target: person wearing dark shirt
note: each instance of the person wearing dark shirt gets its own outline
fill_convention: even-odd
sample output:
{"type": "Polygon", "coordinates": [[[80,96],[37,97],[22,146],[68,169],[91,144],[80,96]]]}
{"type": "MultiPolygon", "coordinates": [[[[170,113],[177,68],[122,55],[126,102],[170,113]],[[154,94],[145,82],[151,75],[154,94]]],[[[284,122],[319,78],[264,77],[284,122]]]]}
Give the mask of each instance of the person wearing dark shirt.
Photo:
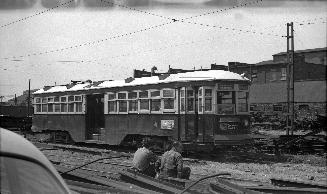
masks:
{"type": "Polygon", "coordinates": [[[189,167],[183,167],[183,159],[181,155],[181,154],[183,147],[181,143],[179,142],[174,142],[171,149],[163,154],[161,158],[160,169],[159,167],[160,173],[159,178],[164,178],[171,177],[176,178],[189,179],[190,173],[191,171],[189,167]]]}
{"type": "Polygon", "coordinates": [[[132,161],[133,167],[133,168],[140,172],[141,173],[149,176],[154,177],[156,176],[155,163],[157,161],[157,157],[149,148],[151,144],[152,143],[148,140],[143,140],[142,143],[143,146],[138,149],[134,154],[133,163],[132,161]]]}

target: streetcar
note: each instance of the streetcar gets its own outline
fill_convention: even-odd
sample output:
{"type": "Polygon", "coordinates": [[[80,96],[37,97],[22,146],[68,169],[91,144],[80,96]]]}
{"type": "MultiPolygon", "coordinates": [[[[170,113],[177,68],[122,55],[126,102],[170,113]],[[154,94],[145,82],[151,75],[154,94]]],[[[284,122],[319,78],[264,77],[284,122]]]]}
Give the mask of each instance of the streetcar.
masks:
{"type": "Polygon", "coordinates": [[[69,84],[65,85],[46,86],[34,93],[34,114],[32,124],[32,131],[37,132],[47,131],[54,136],[59,137],[65,134],[75,142],[91,142],[112,145],[133,145],[146,137],[152,139],[161,146],[165,146],[170,140],[180,140],[184,145],[184,149],[191,150],[207,149],[229,144],[242,144],[250,140],[249,87],[251,82],[246,77],[232,72],[221,70],[207,70],[137,78],[128,78],[123,80],[91,81],[73,81],[69,84]]]}

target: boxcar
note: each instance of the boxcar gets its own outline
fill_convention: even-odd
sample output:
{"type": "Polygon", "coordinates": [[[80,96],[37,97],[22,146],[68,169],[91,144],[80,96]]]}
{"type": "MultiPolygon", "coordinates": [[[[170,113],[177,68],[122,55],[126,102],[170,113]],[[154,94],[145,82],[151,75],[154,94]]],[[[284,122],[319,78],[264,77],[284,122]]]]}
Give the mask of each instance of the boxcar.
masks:
{"type": "Polygon", "coordinates": [[[220,145],[242,143],[250,138],[249,133],[249,80],[241,75],[227,71],[219,70],[209,70],[139,78],[128,78],[124,80],[73,82],[67,85],[47,86],[34,93],[34,113],[32,131],[56,131],[67,132],[75,142],[94,142],[112,145],[131,144],[139,141],[144,137],[152,138],[162,145],[171,139],[183,141],[186,149],[195,149],[191,146],[207,146],[214,147],[220,145]]]}

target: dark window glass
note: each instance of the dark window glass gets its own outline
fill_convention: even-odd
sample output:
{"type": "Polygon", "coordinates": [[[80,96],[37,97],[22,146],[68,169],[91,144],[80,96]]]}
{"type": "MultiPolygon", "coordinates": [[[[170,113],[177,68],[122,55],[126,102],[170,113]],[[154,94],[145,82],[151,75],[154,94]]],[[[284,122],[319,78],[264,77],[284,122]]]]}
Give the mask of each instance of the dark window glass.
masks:
{"type": "Polygon", "coordinates": [[[127,101],[119,101],[119,112],[127,112],[127,101]]]}
{"type": "Polygon", "coordinates": [[[118,93],[118,99],[126,99],[126,93],[118,93]]]}
{"type": "Polygon", "coordinates": [[[160,91],[152,91],[151,93],[151,97],[160,97],[160,91]]]}
{"type": "Polygon", "coordinates": [[[117,110],[117,105],[116,101],[109,101],[108,104],[108,108],[109,112],[116,112],[117,110]]]}
{"type": "Polygon", "coordinates": [[[129,103],[129,111],[138,111],[138,105],[137,100],[130,100],[129,103]]]}
{"type": "Polygon", "coordinates": [[[151,111],[160,111],[161,105],[161,100],[159,99],[152,99],[151,104],[151,111]]]}
{"type": "Polygon", "coordinates": [[[137,97],[137,92],[132,92],[128,93],[128,99],[136,99],[137,97]]]}
{"type": "Polygon", "coordinates": [[[69,103],[68,106],[68,112],[74,112],[74,103],[69,103]]]}
{"type": "Polygon", "coordinates": [[[148,91],[141,91],[143,92],[139,92],[139,98],[148,98],[148,91]]]}
{"type": "Polygon", "coordinates": [[[164,109],[174,109],[174,99],[172,98],[165,98],[164,100],[163,98],[164,104],[164,109]]]}
{"type": "Polygon", "coordinates": [[[108,94],[109,101],[110,100],[116,99],[116,94],[108,94]]]}
{"type": "Polygon", "coordinates": [[[67,112],[67,104],[66,103],[62,103],[61,106],[61,112],[67,112]]]}
{"type": "Polygon", "coordinates": [[[82,102],[77,102],[75,103],[76,105],[76,112],[82,112],[82,102]]]}
{"type": "Polygon", "coordinates": [[[141,99],[140,102],[140,110],[149,110],[149,100],[145,99],[141,99]]]}

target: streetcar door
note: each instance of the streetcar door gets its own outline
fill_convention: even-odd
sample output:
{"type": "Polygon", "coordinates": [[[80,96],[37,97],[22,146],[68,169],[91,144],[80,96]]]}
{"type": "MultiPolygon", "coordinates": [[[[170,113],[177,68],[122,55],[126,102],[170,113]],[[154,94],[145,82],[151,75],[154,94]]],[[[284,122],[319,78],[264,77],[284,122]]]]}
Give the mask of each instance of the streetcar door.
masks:
{"type": "Polygon", "coordinates": [[[104,94],[92,94],[86,96],[86,131],[85,135],[86,140],[98,140],[101,135],[101,128],[104,128],[104,94]]]}

